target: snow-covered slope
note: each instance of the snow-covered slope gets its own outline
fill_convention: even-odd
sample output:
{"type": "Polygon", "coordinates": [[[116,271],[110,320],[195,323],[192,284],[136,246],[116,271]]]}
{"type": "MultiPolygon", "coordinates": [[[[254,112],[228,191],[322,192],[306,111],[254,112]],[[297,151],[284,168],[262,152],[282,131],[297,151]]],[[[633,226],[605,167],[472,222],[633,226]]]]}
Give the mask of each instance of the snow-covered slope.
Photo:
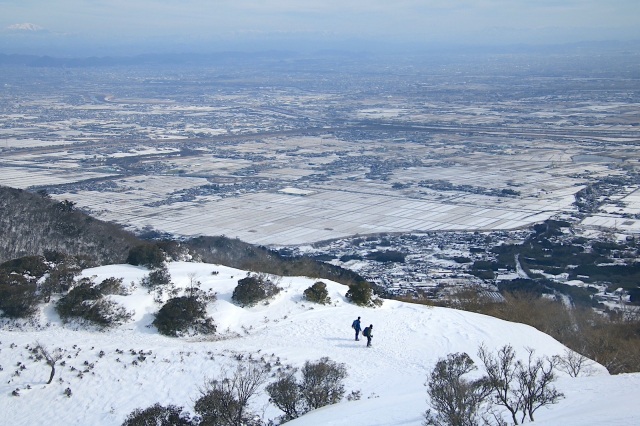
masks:
{"type": "MultiPolygon", "coordinates": [[[[316,360],[324,356],[345,364],[349,375],[346,380],[347,391],[361,390],[362,399],[316,410],[289,424],[320,425],[419,425],[427,408],[425,380],[437,360],[452,352],[466,352],[476,360],[477,347],[484,343],[491,351],[509,343],[524,357],[526,347],[535,348],[537,356],[562,354],[565,348],[552,338],[530,327],[467,312],[387,301],[381,308],[365,309],[350,304],[344,299],[347,287],[325,280],[334,304],[325,306],[302,301],[302,292],[316,281],[308,278],[283,278],[279,285],[285,289],[267,304],[243,309],[230,302],[237,281],[247,272],[216,265],[181,262],[168,264],[174,284],[185,287],[192,277],[202,282],[202,289],[213,288],[219,299],[210,305],[209,312],[219,328],[215,338],[176,339],[160,336],[150,324],[159,307],[145,289],[138,288],[131,295],[114,297],[136,313],[132,321],[116,329],[100,332],[62,325],[51,306],[42,311],[42,323],[51,323],[48,327],[25,326],[20,329],[4,326],[0,334],[0,408],[2,424],[23,425],[119,425],[133,409],[146,407],[155,403],[181,405],[193,413],[193,405],[206,378],[214,377],[224,368],[233,368],[241,354],[269,362],[301,366],[306,360],[316,360]],[[63,348],[68,355],[63,366],[59,364],[54,383],[46,385],[50,369],[43,363],[29,359],[28,345],[33,346],[37,341],[47,348],[63,348]],[[374,324],[373,348],[366,348],[364,341],[354,341],[350,322],[360,315],[364,325],[374,324]],[[63,393],[68,387],[71,391],[70,398],[63,393]],[[10,395],[17,388],[20,396],[10,395]]],[[[640,424],[640,415],[631,408],[640,395],[640,375],[609,376],[603,368],[594,364],[592,377],[560,377],[555,386],[567,395],[559,404],[537,411],[536,423],[572,425],[599,424],[640,424]]],[[[123,277],[126,283],[135,282],[148,273],[147,269],[125,265],[112,265],[84,271],[84,276],[96,276],[97,282],[109,277],[123,277]]],[[[252,409],[268,420],[282,414],[268,403],[268,397],[262,392],[252,403],[252,409]]]]}

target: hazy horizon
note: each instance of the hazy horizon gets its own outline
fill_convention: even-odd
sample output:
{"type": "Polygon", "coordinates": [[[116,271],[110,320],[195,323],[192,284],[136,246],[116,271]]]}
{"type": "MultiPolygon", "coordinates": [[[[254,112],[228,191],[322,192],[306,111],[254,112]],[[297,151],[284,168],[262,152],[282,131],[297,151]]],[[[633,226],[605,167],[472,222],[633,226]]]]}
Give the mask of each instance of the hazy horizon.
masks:
{"type": "Polygon", "coordinates": [[[527,2],[519,0],[444,1],[440,0],[401,0],[396,2],[351,0],[314,2],[307,0],[274,0],[269,2],[250,0],[208,2],[204,0],[109,0],[56,0],[55,5],[41,0],[0,0],[0,53],[97,55],[184,52],[208,52],[226,50],[250,51],[275,49],[307,51],[326,49],[364,50],[368,51],[434,48],[450,46],[491,46],[563,44],[598,41],[640,41],[640,1],[620,0],[607,3],[595,0],[572,0],[527,2]]]}

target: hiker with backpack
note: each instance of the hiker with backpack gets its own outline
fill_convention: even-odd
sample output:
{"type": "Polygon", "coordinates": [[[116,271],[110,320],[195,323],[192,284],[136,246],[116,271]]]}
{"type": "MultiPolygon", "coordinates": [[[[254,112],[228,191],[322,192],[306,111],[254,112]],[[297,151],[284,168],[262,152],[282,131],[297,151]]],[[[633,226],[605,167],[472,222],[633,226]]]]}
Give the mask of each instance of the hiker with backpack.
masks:
{"type": "Polygon", "coordinates": [[[352,326],[352,327],[355,331],[355,340],[358,341],[359,341],[359,334],[361,330],[360,317],[357,318],[357,319],[353,321],[352,326]]]}
{"type": "Polygon", "coordinates": [[[372,330],[373,326],[372,323],[370,326],[366,327],[363,331],[363,336],[367,337],[367,347],[371,347],[372,334],[372,330]]]}

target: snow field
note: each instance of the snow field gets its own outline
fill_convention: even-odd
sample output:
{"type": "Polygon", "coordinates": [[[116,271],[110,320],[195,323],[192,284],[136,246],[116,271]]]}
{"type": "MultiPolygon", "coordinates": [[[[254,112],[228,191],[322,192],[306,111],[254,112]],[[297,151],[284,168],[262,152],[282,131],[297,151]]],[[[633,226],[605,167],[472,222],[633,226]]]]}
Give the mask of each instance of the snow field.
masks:
{"type": "MultiPolygon", "coordinates": [[[[482,343],[493,351],[508,343],[523,357],[527,347],[534,348],[537,356],[551,356],[564,353],[565,347],[550,337],[526,325],[510,323],[479,314],[386,300],[381,308],[361,308],[346,302],[346,286],[325,280],[333,303],[325,307],[302,300],[302,292],[317,280],[300,277],[283,277],[278,284],[284,290],[267,304],[244,309],[230,302],[237,281],[248,272],[211,264],[176,262],[168,265],[176,287],[186,287],[192,277],[200,281],[204,290],[213,289],[219,298],[207,308],[219,328],[215,336],[177,339],[160,336],[150,324],[160,305],[140,286],[128,296],[112,296],[135,313],[132,321],[117,328],[101,332],[62,324],[50,305],[41,312],[41,323],[52,325],[40,329],[25,326],[20,329],[4,326],[0,333],[0,405],[4,424],[90,425],[119,425],[131,410],[147,407],[155,403],[180,405],[193,414],[193,405],[206,378],[219,377],[221,369],[234,370],[239,356],[263,359],[276,368],[279,364],[297,367],[325,356],[346,365],[348,376],[345,382],[347,392],[361,390],[362,399],[316,410],[291,423],[309,425],[420,425],[427,406],[425,380],[438,359],[452,352],[467,352],[478,364],[477,349],[482,343]],[[64,367],[58,364],[54,383],[46,385],[50,370],[45,364],[28,359],[27,345],[33,346],[37,340],[51,350],[61,346],[69,356],[64,367]],[[366,337],[356,343],[350,324],[357,316],[361,316],[363,327],[373,323],[373,348],[366,348],[366,337]],[[17,377],[18,361],[27,366],[17,377]],[[68,387],[73,392],[70,398],[62,392],[68,387]],[[10,394],[19,388],[20,397],[10,394]]],[[[594,424],[638,424],[640,417],[634,412],[628,413],[640,393],[640,375],[611,376],[600,366],[594,364],[594,376],[574,379],[562,376],[555,386],[568,396],[549,409],[539,409],[536,424],[594,424]]],[[[82,276],[95,276],[96,283],[108,277],[122,277],[125,284],[138,281],[149,272],[144,268],[127,265],[112,265],[85,270],[82,276]]],[[[268,403],[268,396],[262,391],[252,402],[251,409],[267,420],[282,414],[268,403]]]]}

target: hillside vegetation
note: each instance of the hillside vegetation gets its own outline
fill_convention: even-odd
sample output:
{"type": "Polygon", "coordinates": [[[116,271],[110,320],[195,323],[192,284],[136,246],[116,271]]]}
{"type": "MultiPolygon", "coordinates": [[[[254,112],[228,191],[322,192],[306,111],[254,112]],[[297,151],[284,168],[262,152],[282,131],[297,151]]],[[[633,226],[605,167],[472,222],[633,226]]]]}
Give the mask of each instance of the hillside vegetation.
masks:
{"type": "Polygon", "coordinates": [[[124,263],[131,247],[141,242],[137,237],[115,225],[97,220],[75,209],[73,203],[66,201],[59,202],[48,197],[45,193],[37,194],[22,190],[5,187],[0,187],[0,258],[0,262],[26,256],[41,255],[47,252],[59,252],[74,256],[81,256],[89,261],[88,264],[93,266],[112,263],[124,263]]]}

